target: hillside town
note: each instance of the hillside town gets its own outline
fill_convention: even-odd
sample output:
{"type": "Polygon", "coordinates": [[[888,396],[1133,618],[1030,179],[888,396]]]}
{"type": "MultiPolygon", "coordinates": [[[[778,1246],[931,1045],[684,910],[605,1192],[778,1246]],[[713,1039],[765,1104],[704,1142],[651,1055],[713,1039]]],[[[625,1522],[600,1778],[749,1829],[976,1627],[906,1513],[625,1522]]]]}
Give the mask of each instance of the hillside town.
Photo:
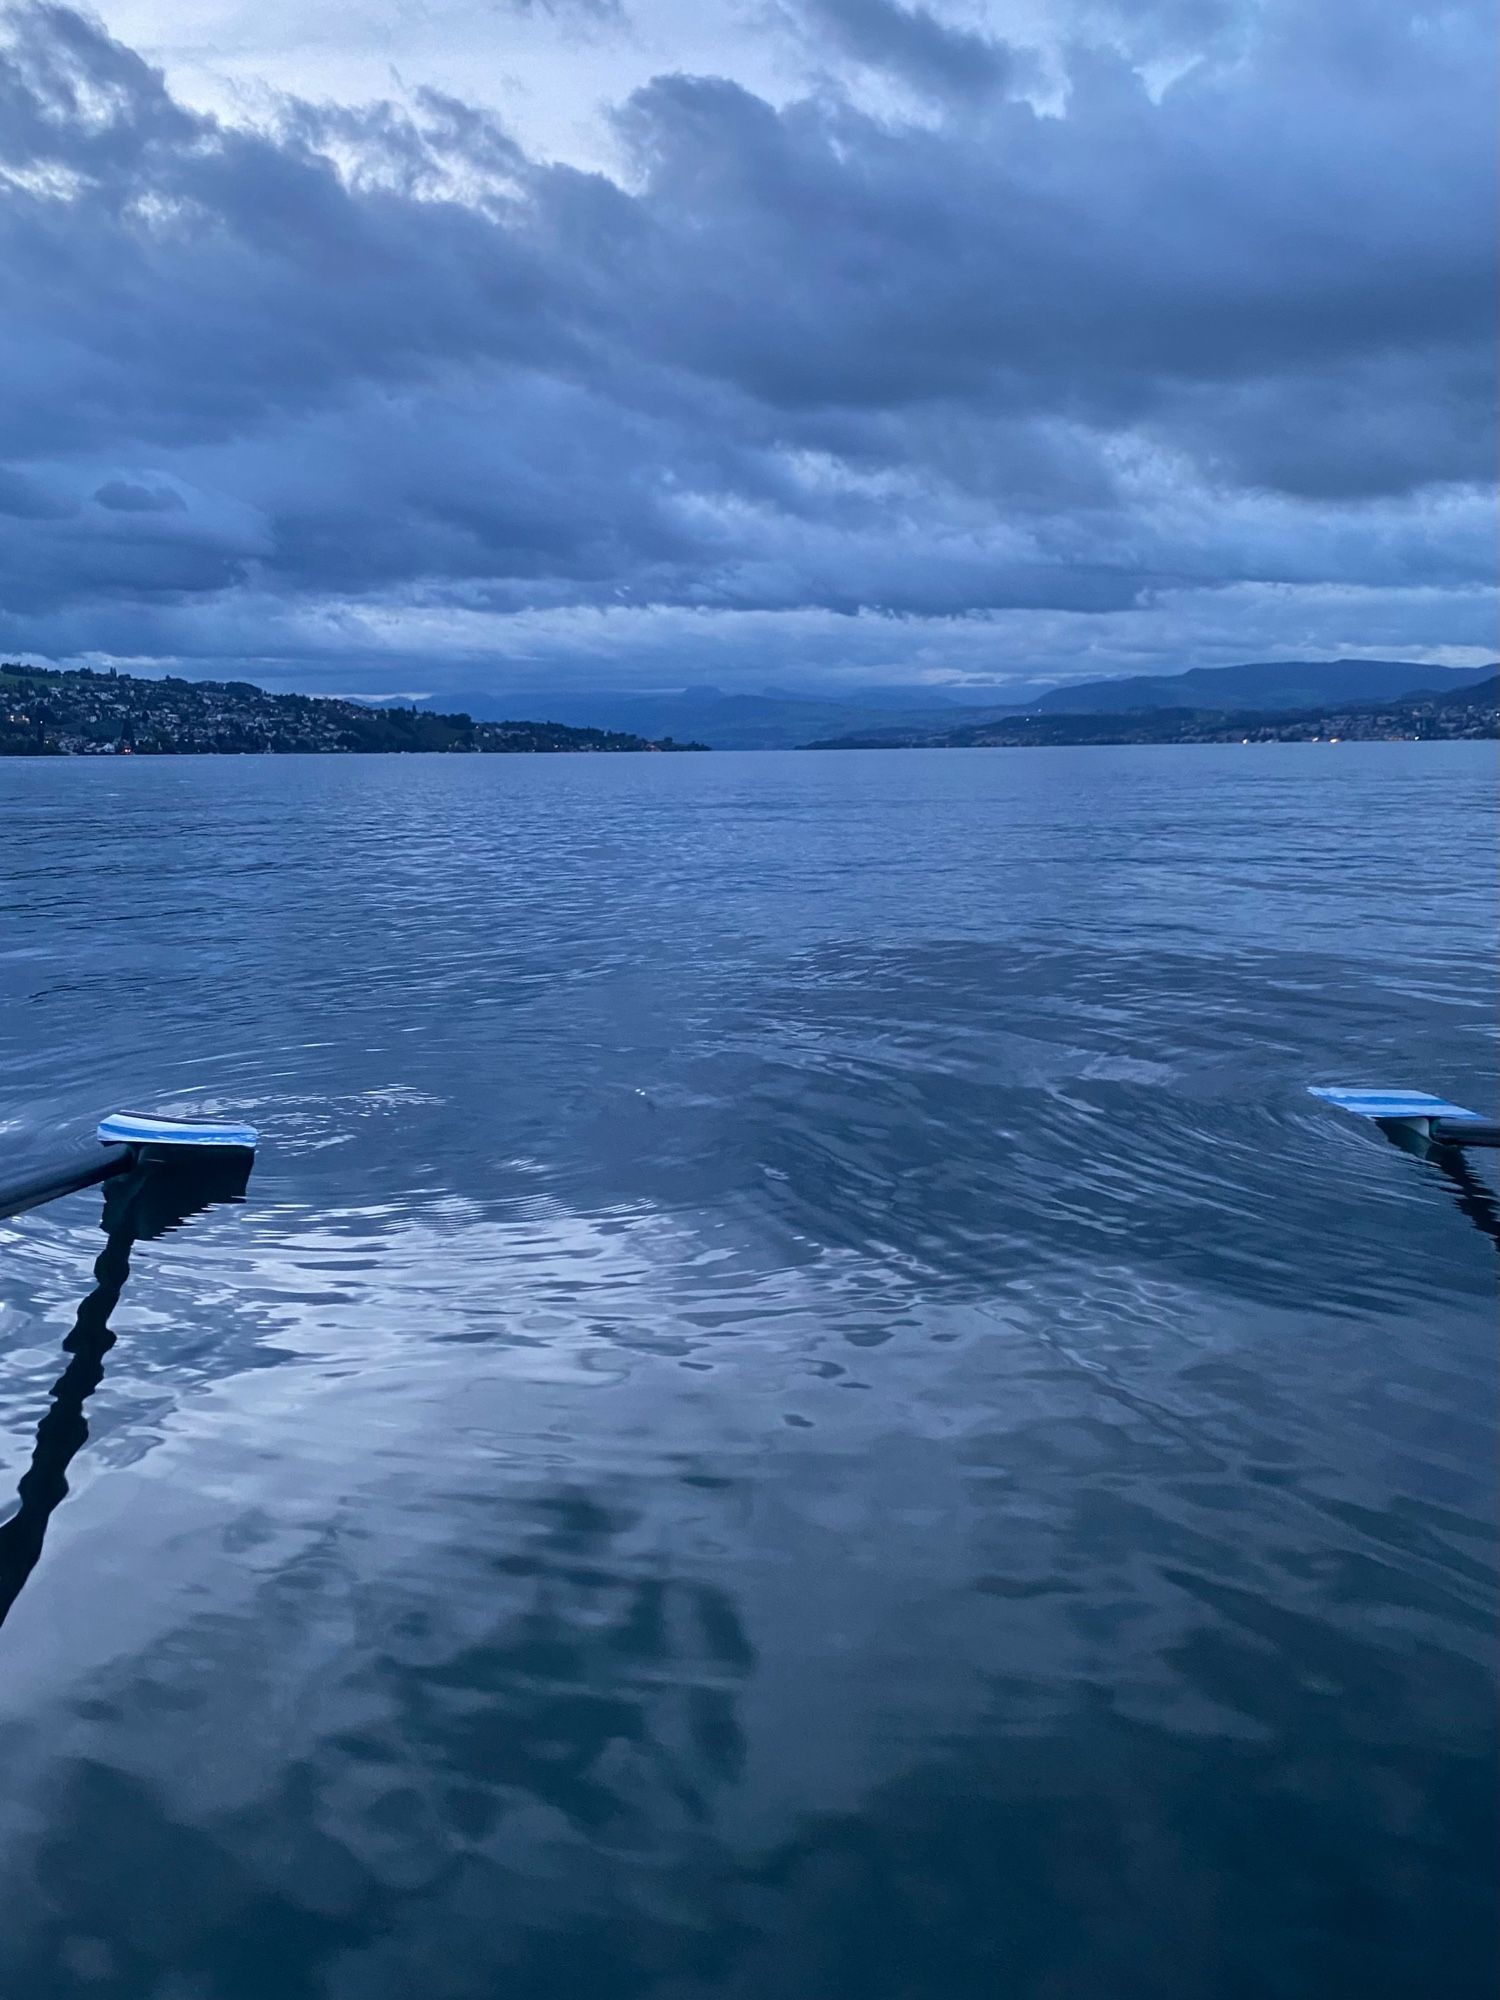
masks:
{"type": "Polygon", "coordinates": [[[85,668],[64,670],[0,663],[0,756],[77,756],[251,754],[644,752],[702,748],[620,732],[533,721],[476,722],[466,714],[441,714],[410,707],[376,707],[334,698],[269,693],[247,682],[191,681],[172,676],[156,679],[85,668]]]}

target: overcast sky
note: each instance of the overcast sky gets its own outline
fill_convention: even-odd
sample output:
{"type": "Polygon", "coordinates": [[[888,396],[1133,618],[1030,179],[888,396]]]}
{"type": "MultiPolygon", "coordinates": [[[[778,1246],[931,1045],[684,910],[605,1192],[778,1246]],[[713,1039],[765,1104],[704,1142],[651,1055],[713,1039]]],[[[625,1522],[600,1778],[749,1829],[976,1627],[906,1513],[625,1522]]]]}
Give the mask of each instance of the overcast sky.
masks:
{"type": "Polygon", "coordinates": [[[31,5],[5,11],[0,43],[0,653],[358,691],[774,684],[830,691],[896,681],[1033,679],[1354,653],[1476,663],[1494,654],[1494,7],[1369,0],[748,0],[116,0],[97,15],[31,5]]]}

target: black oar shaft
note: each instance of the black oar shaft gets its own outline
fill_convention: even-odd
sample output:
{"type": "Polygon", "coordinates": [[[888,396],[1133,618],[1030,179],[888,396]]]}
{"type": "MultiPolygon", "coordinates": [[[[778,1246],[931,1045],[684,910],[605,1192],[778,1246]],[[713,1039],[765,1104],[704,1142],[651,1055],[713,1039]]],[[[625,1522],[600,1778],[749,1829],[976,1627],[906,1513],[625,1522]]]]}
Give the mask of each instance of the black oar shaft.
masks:
{"type": "Polygon", "coordinates": [[[1500,1147],[1500,1124],[1479,1120],[1437,1119],[1431,1125],[1430,1136],[1433,1141],[1452,1146],[1493,1149],[1500,1147]]]}
{"type": "Polygon", "coordinates": [[[136,1149],[123,1144],[103,1145],[89,1155],[72,1154],[65,1160],[34,1168],[28,1175],[0,1186],[0,1218],[15,1215],[59,1196],[97,1184],[130,1167],[136,1156],[136,1149]]]}

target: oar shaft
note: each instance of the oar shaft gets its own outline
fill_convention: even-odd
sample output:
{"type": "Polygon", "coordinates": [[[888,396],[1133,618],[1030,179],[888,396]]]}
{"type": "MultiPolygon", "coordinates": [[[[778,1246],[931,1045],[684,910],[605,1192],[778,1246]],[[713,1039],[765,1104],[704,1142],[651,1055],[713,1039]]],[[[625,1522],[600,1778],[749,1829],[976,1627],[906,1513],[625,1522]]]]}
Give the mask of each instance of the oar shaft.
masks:
{"type": "Polygon", "coordinates": [[[88,1155],[72,1154],[65,1160],[34,1168],[28,1175],[0,1186],[0,1218],[15,1215],[62,1195],[97,1184],[130,1167],[136,1156],[136,1148],[123,1144],[109,1144],[88,1155]]]}
{"type": "Polygon", "coordinates": [[[1448,1145],[1463,1147],[1493,1149],[1500,1147],[1500,1124],[1479,1120],[1438,1119],[1432,1123],[1430,1134],[1432,1140],[1448,1145]]]}

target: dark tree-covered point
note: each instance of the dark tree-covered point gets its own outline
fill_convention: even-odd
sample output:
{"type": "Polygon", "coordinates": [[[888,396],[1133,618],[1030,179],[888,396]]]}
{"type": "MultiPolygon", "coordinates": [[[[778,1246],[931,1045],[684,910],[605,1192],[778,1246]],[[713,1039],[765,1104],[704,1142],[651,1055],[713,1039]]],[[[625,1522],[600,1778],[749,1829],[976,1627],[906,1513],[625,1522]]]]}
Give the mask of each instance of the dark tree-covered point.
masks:
{"type": "Polygon", "coordinates": [[[476,721],[465,713],[444,714],[402,707],[369,707],[348,700],[268,692],[246,682],[191,681],[174,677],[156,679],[87,669],[63,670],[0,664],[0,755],[431,753],[645,752],[703,748],[626,733],[540,721],[476,721]]]}

